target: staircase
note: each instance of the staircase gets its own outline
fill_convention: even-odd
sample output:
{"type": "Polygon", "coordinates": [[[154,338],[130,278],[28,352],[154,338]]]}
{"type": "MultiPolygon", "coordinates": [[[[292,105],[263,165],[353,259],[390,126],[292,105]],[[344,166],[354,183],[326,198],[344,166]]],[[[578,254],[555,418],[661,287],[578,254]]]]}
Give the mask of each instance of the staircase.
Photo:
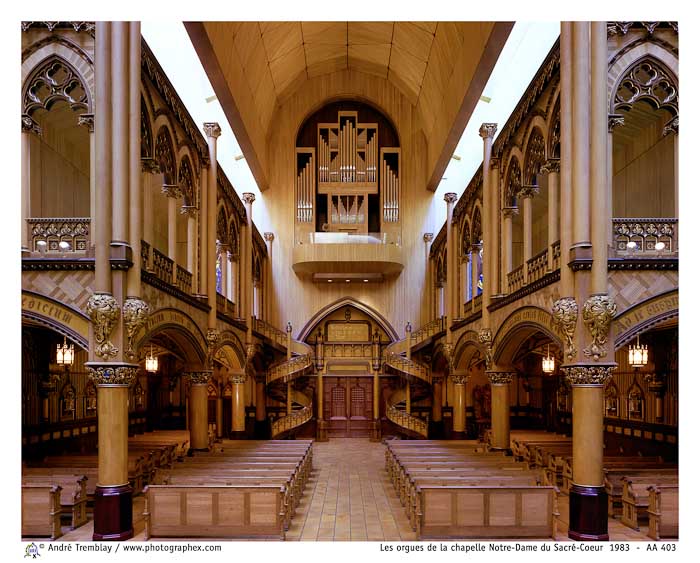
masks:
{"type": "Polygon", "coordinates": [[[291,390],[292,413],[278,419],[273,422],[271,426],[271,434],[273,439],[279,439],[285,437],[291,431],[300,427],[310,421],[313,417],[313,404],[311,398],[299,391],[291,390]]]}

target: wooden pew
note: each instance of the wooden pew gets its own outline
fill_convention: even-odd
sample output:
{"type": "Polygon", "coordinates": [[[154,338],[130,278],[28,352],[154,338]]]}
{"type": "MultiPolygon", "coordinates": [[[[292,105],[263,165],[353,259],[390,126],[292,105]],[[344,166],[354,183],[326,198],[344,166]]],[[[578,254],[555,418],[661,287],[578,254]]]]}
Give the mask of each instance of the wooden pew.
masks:
{"type": "Polygon", "coordinates": [[[146,503],[144,512],[145,524],[145,539],[164,537],[176,538],[181,537],[239,538],[257,537],[285,539],[284,491],[282,487],[262,485],[254,486],[149,485],[144,491],[146,503]]]}
{"type": "MultiPolygon", "coordinates": [[[[615,456],[605,456],[603,459],[603,468],[613,471],[629,469],[631,471],[639,469],[652,468],[657,468],[661,469],[678,467],[676,464],[665,463],[657,457],[651,457],[631,456],[627,457],[615,456]]],[[[562,473],[562,492],[567,495],[573,479],[573,458],[570,456],[565,458],[562,473]]],[[[621,483],[619,493],[621,496],[621,483]]]]}
{"type": "Polygon", "coordinates": [[[98,479],[98,468],[77,468],[33,467],[26,467],[22,469],[23,476],[32,477],[37,476],[46,477],[57,476],[55,477],[71,476],[77,480],[82,477],[86,477],[85,484],[85,488],[88,504],[94,499],[95,489],[98,479]]]}
{"type": "Polygon", "coordinates": [[[632,529],[639,530],[639,523],[642,522],[646,523],[648,515],[649,499],[649,488],[658,485],[678,485],[678,478],[674,475],[669,476],[651,475],[641,477],[637,476],[632,477],[628,476],[623,479],[622,510],[621,522],[632,529]]]}
{"type": "Polygon", "coordinates": [[[655,540],[659,540],[663,538],[678,538],[679,514],[678,484],[656,484],[648,488],[649,498],[648,511],[649,525],[648,536],[655,540]]]}
{"type": "Polygon", "coordinates": [[[73,475],[60,474],[56,475],[22,475],[22,485],[57,486],[61,489],[60,500],[60,507],[62,514],[68,514],[71,518],[71,530],[81,526],[87,522],[87,492],[86,487],[87,477],[83,475],[79,476],[73,475]]]}
{"type": "Polygon", "coordinates": [[[439,538],[471,539],[484,538],[555,538],[557,511],[556,488],[549,486],[454,486],[419,486],[420,503],[417,518],[416,540],[439,538]]]}
{"type": "Polygon", "coordinates": [[[641,479],[659,477],[673,477],[677,478],[678,472],[677,466],[672,464],[662,464],[658,467],[646,467],[642,466],[636,467],[608,468],[604,468],[604,484],[608,498],[608,515],[613,518],[622,515],[622,497],[624,489],[624,481],[626,477],[632,478],[633,477],[641,479]]]}
{"type": "MultiPolygon", "coordinates": [[[[48,467],[80,469],[87,468],[98,468],[98,455],[67,455],[65,456],[47,456],[40,466],[48,467]]],[[[143,479],[145,474],[149,471],[143,455],[133,454],[129,454],[127,462],[128,472],[128,478],[135,492],[141,491],[143,487],[143,479]]]]}
{"type": "Polygon", "coordinates": [[[21,525],[23,537],[48,536],[53,540],[61,536],[61,527],[60,523],[61,509],[60,505],[61,487],[57,485],[22,485],[21,525]]]}

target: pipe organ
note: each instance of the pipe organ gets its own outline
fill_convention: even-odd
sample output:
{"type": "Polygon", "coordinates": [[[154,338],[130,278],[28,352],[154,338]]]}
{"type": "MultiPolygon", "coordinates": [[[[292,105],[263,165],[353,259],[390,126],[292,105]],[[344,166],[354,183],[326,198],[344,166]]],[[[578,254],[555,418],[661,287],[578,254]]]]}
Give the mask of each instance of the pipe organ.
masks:
{"type": "MultiPolygon", "coordinates": [[[[388,223],[399,224],[400,180],[400,149],[396,147],[380,147],[379,123],[364,123],[359,121],[357,111],[342,111],[337,112],[338,120],[334,123],[316,123],[316,147],[297,147],[296,152],[296,221],[298,225],[309,224],[315,226],[316,230],[362,234],[386,230],[382,227],[388,223]]],[[[302,231],[313,231],[307,227],[302,231]]]]}

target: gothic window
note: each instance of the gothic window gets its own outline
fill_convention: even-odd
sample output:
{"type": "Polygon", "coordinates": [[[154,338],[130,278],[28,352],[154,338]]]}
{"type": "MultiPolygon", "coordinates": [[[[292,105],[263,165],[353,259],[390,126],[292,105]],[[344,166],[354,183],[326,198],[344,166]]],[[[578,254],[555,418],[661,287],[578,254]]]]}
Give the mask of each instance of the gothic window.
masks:
{"type": "Polygon", "coordinates": [[[217,293],[223,293],[222,286],[222,271],[221,254],[217,252],[216,263],[216,289],[217,293]]]}
{"type": "Polygon", "coordinates": [[[524,181],[527,185],[534,186],[538,185],[538,181],[537,177],[541,167],[545,161],[545,141],[541,131],[537,128],[533,128],[528,142],[525,159],[525,166],[524,181]]]}
{"type": "Polygon", "coordinates": [[[505,182],[505,197],[504,206],[509,207],[517,207],[517,195],[520,191],[522,187],[522,175],[519,163],[516,157],[512,156],[508,167],[505,182]]]}
{"type": "Polygon", "coordinates": [[[155,158],[158,163],[163,174],[163,185],[174,185],[176,177],[174,152],[172,139],[167,127],[162,126],[157,135],[155,151],[155,158]]]}
{"type": "Polygon", "coordinates": [[[141,103],[141,158],[150,158],[153,154],[153,141],[150,121],[144,98],[142,96],[141,103]]]}
{"type": "Polygon", "coordinates": [[[189,157],[185,155],[180,164],[178,175],[178,183],[182,191],[184,198],[184,206],[192,206],[196,205],[194,194],[195,194],[192,170],[191,167],[189,157]]]}

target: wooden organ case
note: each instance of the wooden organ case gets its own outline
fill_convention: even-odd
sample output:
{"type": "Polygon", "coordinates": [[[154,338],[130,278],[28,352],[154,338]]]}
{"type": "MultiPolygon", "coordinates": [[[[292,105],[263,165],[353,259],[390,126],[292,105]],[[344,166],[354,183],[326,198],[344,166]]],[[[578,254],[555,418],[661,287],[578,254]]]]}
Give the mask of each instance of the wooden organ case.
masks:
{"type": "MultiPolygon", "coordinates": [[[[380,128],[385,126],[386,119],[364,120],[361,111],[344,109],[334,111],[335,122],[322,121],[323,115],[305,128],[309,131],[314,125],[315,147],[299,146],[298,139],[296,151],[295,224],[297,243],[330,242],[353,242],[398,243],[400,235],[400,147],[387,145],[386,140],[397,141],[395,132],[381,134],[380,128]]],[[[303,141],[311,141],[308,133],[303,141]]]]}

